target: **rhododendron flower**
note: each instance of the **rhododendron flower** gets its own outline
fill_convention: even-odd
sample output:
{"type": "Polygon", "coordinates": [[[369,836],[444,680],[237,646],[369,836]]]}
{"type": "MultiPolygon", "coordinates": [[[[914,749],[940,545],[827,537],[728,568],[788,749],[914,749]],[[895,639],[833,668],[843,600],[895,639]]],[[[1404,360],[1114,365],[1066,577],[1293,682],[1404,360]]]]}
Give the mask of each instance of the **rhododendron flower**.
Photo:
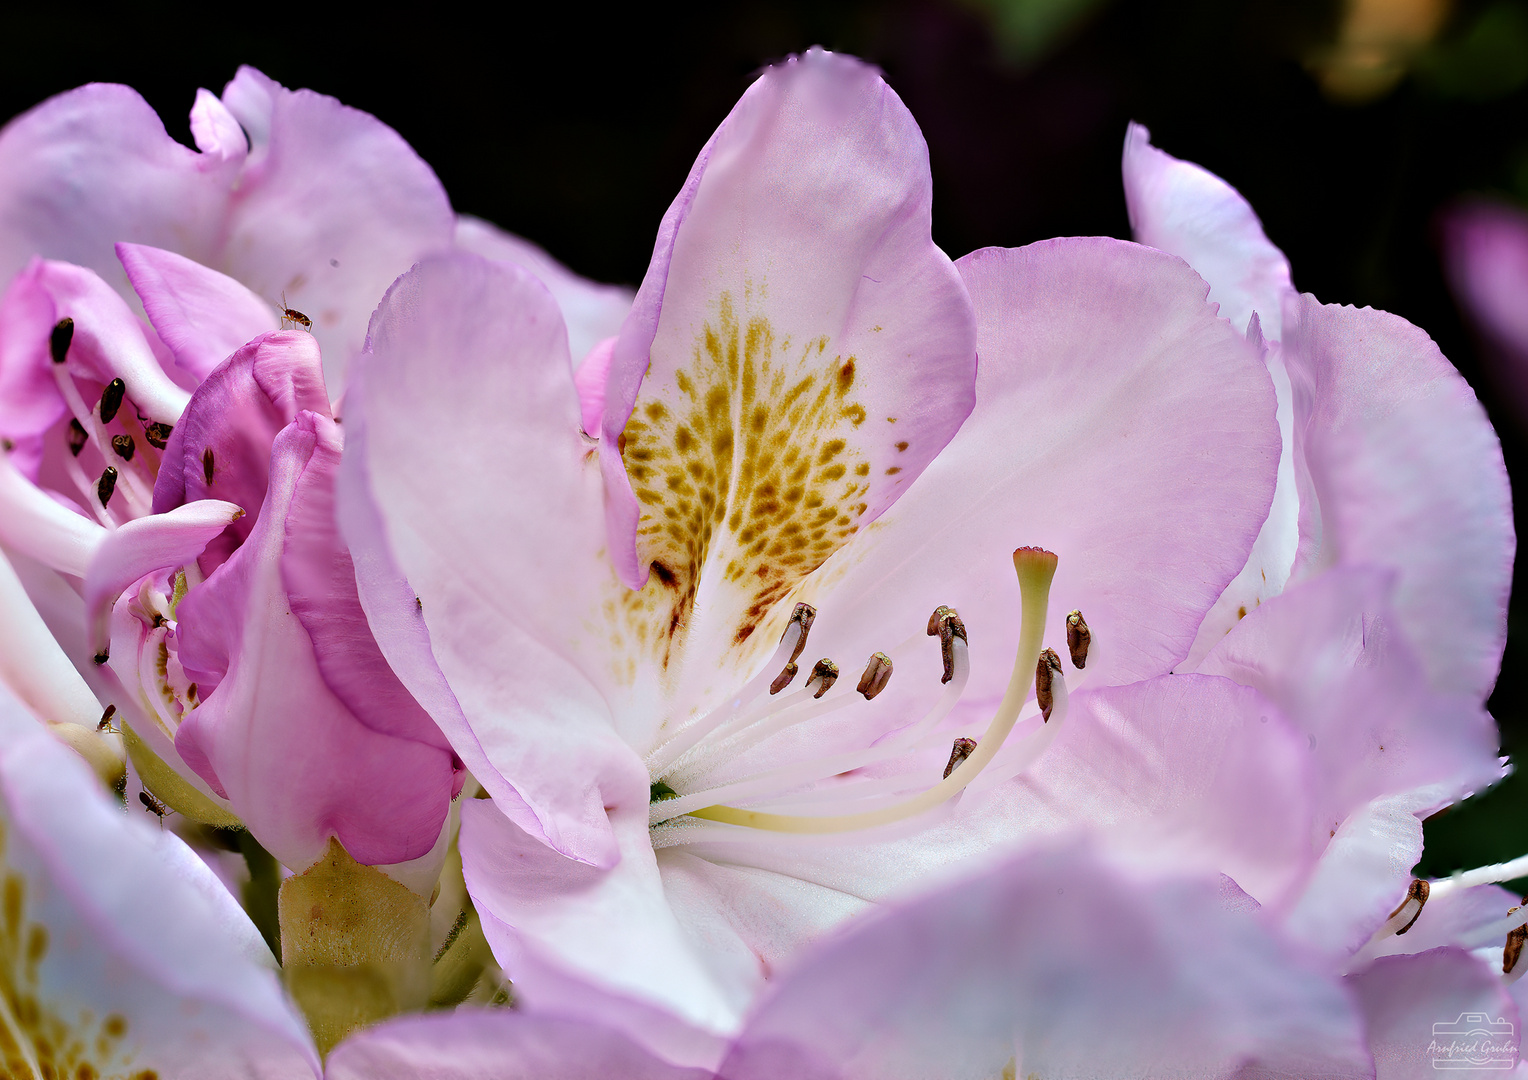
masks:
{"type": "Polygon", "coordinates": [[[1186,655],[1205,613],[1245,560],[1273,493],[1278,452],[1274,391],[1254,349],[1204,302],[1205,285],[1178,260],[1115,240],[1076,240],[974,254],[953,267],[930,241],[927,154],[911,117],[871,69],[817,51],[764,74],[712,138],[662,226],[652,266],[611,355],[598,432],[576,390],[554,305],[530,279],[461,258],[428,260],[398,283],[378,312],[348,392],[341,508],[369,620],[389,661],[493,798],[463,807],[464,868],[488,936],[527,1008],[598,1017],[683,1062],[710,1062],[770,977],[794,952],[869,903],[935,880],[960,859],[1108,825],[1123,846],[1195,869],[1227,871],[1267,898],[1285,895],[1311,860],[1297,738],[1258,694],[1210,677],[1154,683],[1186,655]],[[1029,695],[1042,642],[1067,657],[1043,660],[1050,721],[1029,695]],[[1047,765],[1074,731],[1099,742],[1054,770],[1047,765]],[[1144,759],[1118,744],[1119,725],[1160,750],[1144,759]],[[1217,718],[1214,734],[1190,726],[1201,712],[1217,718]]]}

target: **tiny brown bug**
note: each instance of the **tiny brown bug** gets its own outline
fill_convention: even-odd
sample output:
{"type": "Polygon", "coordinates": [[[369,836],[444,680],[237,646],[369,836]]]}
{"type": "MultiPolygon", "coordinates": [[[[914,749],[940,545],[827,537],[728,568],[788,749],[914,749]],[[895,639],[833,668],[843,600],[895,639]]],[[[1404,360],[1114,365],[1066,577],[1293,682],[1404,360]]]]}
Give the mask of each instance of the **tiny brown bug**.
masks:
{"type": "Polygon", "coordinates": [[[165,804],[146,790],[141,790],[139,794],[139,800],[148,811],[154,814],[160,821],[162,828],[164,817],[172,812],[165,804]]]}
{"type": "Polygon", "coordinates": [[[96,728],[97,733],[118,733],[111,721],[117,710],[115,704],[109,704],[104,711],[102,716],[96,728]]]}
{"type": "Polygon", "coordinates": [[[283,292],[281,302],[281,313],[282,329],[289,329],[298,324],[311,333],[311,319],[303,313],[288,306],[283,292]]]}

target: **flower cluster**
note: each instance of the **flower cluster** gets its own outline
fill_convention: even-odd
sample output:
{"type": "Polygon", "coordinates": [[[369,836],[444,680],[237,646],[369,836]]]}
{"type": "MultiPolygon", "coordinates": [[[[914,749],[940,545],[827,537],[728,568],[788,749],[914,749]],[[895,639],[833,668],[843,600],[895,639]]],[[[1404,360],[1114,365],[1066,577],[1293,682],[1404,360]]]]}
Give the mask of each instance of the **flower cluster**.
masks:
{"type": "Polygon", "coordinates": [[[1397,317],[1303,297],[1246,201],[1218,178],[1127,133],[1122,175],[1136,242],[1079,237],[950,258],[933,243],[927,150],[911,114],[874,69],[815,49],[762,73],[708,142],[660,226],[649,271],[635,294],[582,281],[531,245],[453,212],[431,170],[376,119],[245,69],[191,112],[197,151],[176,145],[130,89],[92,85],[45,103],[0,131],[0,604],[1,1053],[12,1076],[867,1078],[1385,1076],[1427,1060],[1435,1026],[1474,1013],[1517,1031],[1527,914],[1497,883],[1523,872],[1512,863],[1437,882],[1413,880],[1425,817],[1501,779],[1495,727],[1483,706],[1500,665],[1515,538],[1502,452],[1472,392],[1424,333],[1397,317]]]}

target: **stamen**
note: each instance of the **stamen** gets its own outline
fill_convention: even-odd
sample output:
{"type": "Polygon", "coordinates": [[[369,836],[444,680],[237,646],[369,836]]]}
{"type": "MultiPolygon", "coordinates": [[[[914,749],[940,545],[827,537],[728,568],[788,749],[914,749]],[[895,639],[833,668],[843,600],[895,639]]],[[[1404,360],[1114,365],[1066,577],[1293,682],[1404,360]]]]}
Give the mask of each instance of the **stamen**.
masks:
{"type": "Polygon", "coordinates": [[[72,455],[77,458],[84,448],[89,438],[88,434],[78,419],[71,418],[68,433],[68,446],[72,455]]]}
{"type": "Polygon", "coordinates": [[[884,653],[878,651],[870,658],[855,690],[869,700],[874,699],[887,685],[892,674],[893,666],[891,658],[884,653]]]}
{"type": "Polygon", "coordinates": [[[1427,881],[1420,879],[1413,879],[1404,900],[1387,918],[1387,925],[1396,923],[1399,918],[1404,921],[1393,933],[1398,936],[1407,933],[1418,919],[1428,899],[1431,887],[1427,881]]]}
{"type": "Polygon", "coordinates": [[[1091,640],[1091,633],[1080,610],[1072,610],[1066,618],[1066,628],[1067,646],[1073,666],[1079,670],[1084,669],[1091,640]]]}
{"type": "Polygon", "coordinates": [[[126,385],[123,379],[115,378],[104,388],[98,407],[98,411],[102,424],[109,423],[117,416],[125,396],[126,385]]]}
{"type": "Polygon", "coordinates": [[[772,696],[777,694],[787,687],[799,671],[798,665],[792,662],[787,664],[770,684],[769,692],[772,696]]]}
{"type": "Polygon", "coordinates": [[[107,466],[98,481],[96,489],[100,503],[103,508],[107,507],[115,490],[118,474],[115,467],[107,466]]]}
{"type": "Polygon", "coordinates": [[[133,458],[136,447],[133,438],[129,435],[122,434],[113,436],[111,442],[113,450],[122,461],[129,461],[133,458]]]}
{"type": "Polygon", "coordinates": [[[1528,923],[1509,931],[1504,948],[1502,967],[1503,974],[1510,974],[1516,966],[1528,937],[1528,923]]]}
{"type": "Polygon", "coordinates": [[[836,664],[828,658],[823,658],[816,663],[806,688],[810,689],[813,682],[820,682],[814,695],[814,699],[823,697],[836,682],[839,676],[839,670],[836,664]]]}
{"type": "Polygon", "coordinates": [[[813,624],[817,613],[813,606],[803,603],[796,603],[790,618],[786,633],[782,635],[782,641],[790,632],[791,628],[799,626],[800,630],[799,635],[795,641],[788,663],[794,664],[799,658],[805,647],[808,635],[813,624]]]}
{"type": "Polygon", "coordinates": [[[952,773],[957,767],[968,759],[977,747],[976,741],[968,738],[958,738],[954,741],[949,761],[943,772],[942,779],[948,779],[952,773]]]}
{"type": "Polygon", "coordinates": [[[994,758],[1016,722],[1029,693],[1031,675],[1041,651],[1050,586],[1058,562],[1055,555],[1041,548],[1019,548],[1012,555],[1022,594],[1022,622],[1014,669],[1006,692],[986,732],[964,766],[913,798],[875,811],[816,817],[744,810],[733,806],[714,805],[690,812],[694,817],[774,831],[808,834],[831,833],[870,828],[903,820],[934,808],[966,788],[994,758]]]}
{"type": "Polygon", "coordinates": [[[941,605],[931,615],[928,626],[928,636],[940,636],[944,668],[942,683],[948,683],[953,676],[953,642],[956,637],[963,641],[967,640],[966,628],[957,613],[951,608],[941,605]]]}
{"type": "Polygon", "coordinates": [[[145,440],[153,447],[160,450],[165,449],[168,439],[173,430],[173,426],[160,422],[152,422],[145,429],[145,440]]]}
{"type": "Polygon", "coordinates": [[[65,317],[58,322],[50,333],[50,350],[52,359],[55,364],[63,364],[67,357],[67,353],[72,341],[74,330],[74,320],[70,317],[65,317]]]}
{"type": "Polygon", "coordinates": [[[1049,722],[1054,702],[1053,687],[1054,678],[1062,672],[1059,656],[1052,649],[1046,648],[1041,654],[1037,663],[1035,679],[1036,701],[1040,708],[1043,722],[1049,722]]]}

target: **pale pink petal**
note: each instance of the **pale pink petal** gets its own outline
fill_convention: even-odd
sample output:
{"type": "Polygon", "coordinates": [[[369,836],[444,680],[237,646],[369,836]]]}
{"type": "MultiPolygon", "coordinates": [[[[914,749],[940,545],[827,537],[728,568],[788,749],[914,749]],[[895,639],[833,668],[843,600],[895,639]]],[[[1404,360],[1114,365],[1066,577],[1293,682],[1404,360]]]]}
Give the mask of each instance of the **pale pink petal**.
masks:
{"type": "Polygon", "coordinates": [[[1362,1009],[1369,1047],[1375,1058],[1375,1080],[1422,1080],[1465,1070],[1474,1075],[1484,1068],[1500,1072],[1515,1067],[1520,1043],[1519,1012],[1498,974],[1467,953],[1457,949],[1441,948],[1413,956],[1381,958],[1369,969],[1348,979],[1362,1009]]]}
{"type": "MultiPolygon", "coordinates": [[[[50,335],[58,320],[51,297],[37,279],[41,266],[36,261],[11,281],[0,301],[0,434],[11,446],[27,437],[37,438],[63,416],[67,408],[51,366],[50,335]]],[[[30,479],[36,480],[36,460],[25,471],[30,479]]]]}
{"type": "Polygon", "coordinates": [[[607,1080],[712,1080],[711,1071],[675,1066],[658,1058],[606,1025],[566,1019],[532,1016],[508,1010],[481,1011],[462,1009],[453,1014],[401,1018],[355,1033],[334,1049],[326,1061],[325,1080],[607,1080]]]}
{"type": "Polygon", "coordinates": [[[73,336],[68,355],[71,372],[104,384],[121,377],[126,386],[126,407],[133,407],[148,419],[174,425],[189,401],[189,393],[173,383],[161,367],[142,324],[118,293],[93,270],[61,262],[45,261],[38,270],[38,281],[52,297],[57,318],[73,318],[73,336]]]}
{"type": "Polygon", "coordinates": [[[356,557],[361,600],[385,657],[446,733],[457,753],[517,824],[573,858],[607,866],[617,856],[606,810],[647,808],[649,781],[639,759],[617,734],[601,687],[611,684],[607,602],[620,603],[605,562],[600,478],[590,442],[582,435],[561,318],[546,288],[521,269],[463,255],[426,261],[396,284],[379,310],[347,396],[347,448],[341,482],[342,527],[356,557]]]}
{"type": "Polygon", "coordinates": [[[112,249],[117,241],[152,244],[202,259],[210,252],[225,207],[227,177],[202,170],[203,156],[171,139],[153,110],[132,88],[93,83],[51,99],[11,122],[0,135],[0,280],[8,280],[36,254],[85,266],[128,289],[112,249]]]}
{"type": "Polygon", "coordinates": [[[1235,626],[1206,658],[1199,670],[1228,677],[1268,695],[1309,740],[1317,777],[1317,823],[1322,833],[1337,829],[1350,813],[1379,796],[1433,789],[1419,809],[1428,813],[1496,782],[1502,775],[1495,722],[1472,695],[1442,695],[1428,687],[1423,661],[1408,641],[1391,606],[1396,575],[1374,567],[1337,567],[1263,604],[1235,626]]]}
{"type": "Polygon", "coordinates": [[[574,384],[579,396],[582,431],[594,437],[598,436],[604,408],[606,384],[616,339],[612,336],[597,343],[574,373],[574,384]]]}
{"type": "Polygon", "coordinates": [[[237,119],[218,97],[205,89],[198,89],[190,117],[190,125],[197,148],[204,154],[225,160],[242,161],[249,151],[249,142],[237,119]]]}
{"type": "Polygon", "coordinates": [[[200,381],[241,346],[252,339],[280,328],[272,307],[234,279],[168,250],[120,242],[115,249],[160,339],[170,348],[180,366],[200,381]]]}
{"type": "Polygon", "coordinates": [[[1086,851],[1036,853],[849,927],[783,976],[749,1021],[739,1045],[719,1071],[728,1080],[906,1080],[934,1076],[953,1080],[989,1080],[1000,1075],[1132,1077],[1149,1074],[1178,1077],[1297,1076],[1305,1078],[1370,1076],[1357,1012],[1341,987],[1246,914],[1228,909],[1215,886],[1196,881],[1140,879],[1111,868],[1086,851]]]}
{"type": "MultiPolygon", "coordinates": [[[[623,322],[632,305],[633,292],[624,286],[600,284],[581,277],[559,263],[538,246],[474,217],[462,215],[456,219],[455,248],[492,259],[522,265],[545,284],[557,302],[568,328],[570,354],[575,366],[582,367],[586,358],[597,345],[619,333],[623,322]]],[[[592,435],[599,436],[602,411],[595,414],[593,425],[584,429],[592,435]]]]}
{"type": "Polygon", "coordinates": [[[1404,899],[1411,879],[1411,870],[1422,854],[1422,829],[1415,797],[1401,795],[1379,798],[1350,814],[1329,838],[1310,879],[1282,922],[1288,934],[1340,962],[1361,948],[1404,899]]]}
{"type": "Polygon", "coordinates": [[[128,522],[107,534],[92,559],[85,577],[85,599],[90,628],[90,642],[98,658],[104,661],[109,634],[109,612],[123,591],[135,582],[156,571],[177,568],[193,561],[214,538],[245,513],[238,505],[218,500],[202,500],[128,522]]]}
{"type": "Polygon", "coordinates": [[[159,514],[183,503],[208,498],[228,500],[242,507],[246,514],[223,539],[213,544],[201,564],[205,574],[217,567],[253,530],[266,494],[272,441],[302,410],[330,416],[317,344],[307,332],[292,330],[263,335],[240,348],[201,382],[166,445],[155,487],[153,509],[159,514]]]}
{"type": "Polygon", "coordinates": [[[93,554],[108,533],[103,527],[45,493],[16,467],[7,455],[0,455],[0,540],[13,550],[25,553],[64,573],[83,578],[93,554]]]}
{"type": "Polygon", "coordinates": [[[221,100],[246,133],[252,149],[264,147],[269,141],[275,98],[284,88],[258,70],[247,65],[241,65],[232,80],[225,85],[221,100]]]}
{"type": "Polygon", "coordinates": [[[970,302],[951,263],[930,239],[931,188],[925,143],[909,112],[875,70],[853,59],[815,49],[768,70],[749,88],[705,148],[661,227],[652,263],[612,355],[600,452],[611,497],[610,552],[623,580],[639,586],[655,566],[651,623],[683,626],[683,641],[658,645],[654,659],[680,678],[686,696],[704,699],[719,669],[743,673],[761,657],[754,632],[780,622],[766,618],[785,593],[891,505],[949,440],[971,409],[976,353],[970,302]]]}
{"type": "Polygon", "coordinates": [[[284,996],[273,958],[238,905],[197,857],[174,835],[148,823],[146,814],[126,818],[80,761],[46,735],[7,698],[0,705],[0,780],[6,829],[6,893],[14,899],[13,932],[41,957],[36,965],[16,966],[16,992],[27,995],[51,1038],[36,1045],[24,1028],[22,1054],[64,1076],[63,1048],[69,1046],[101,1076],[154,1073],[166,1079],[217,1076],[253,1080],[318,1076],[320,1064],[304,1022],[284,996]]]}
{"type": "Polygon", "coordinates": [[[310,512],[323,501],[305,497],[308,487],[332,482],[332,467],[312,466],[320,445],[337,446],[333,421],[306,412],[275,441],[271,482],[259,524],[233,556],[179,603],[177,635],[181,662],[203,690],[202,703],[184,718],[174,740],[182,759],[228,801],[261,843],[286,865],[300,870],[319,858],[332,835],[362,864],[390,864],[417,858],[434,847],[446,816],[455,781],[451,754],[441,748],[367,727],[328,687],[303,622],[295,613],[283,579],[283,560],[313,529],[293,535],[286,527],[289,514],[310,512]]]}
{"type": "Polygon", "coordinates": [[[1268,240],[1254,211],[1236,190],[1219,177],[1193,163],[1175,158],[1152,146],[1148,129],[1132,122],[1127,132],[1123,156],[1124,188],[1135,241],[1174,254],[1188,262],[1210,285],[1209,298],[1238,330],[1245,331],[1254,311],[1260,318],[1263,334],[1272,341],[1281,341],[1282,298],[1292,290],[1289,264],[1283,253],[1268,240]]]}
{"type": "Polygon", "coordinates": [[[1506,632],[1506,606],[1515,547],[1508,480],[1498,440],[1474,394],[1425,333],[1396,316],[1374,310],[1324,305],[1306,294],[1286,310],[1284,352],[1294,388],[1297,474],[1303,472],[1315,501],[1302,497],[1297,579],[1334,563],[1374,563],[1395,568],[1400,573],[1394,603],[1399,621],[1436,688],[1484,697],[1495,683],[1506,632]]]}
{"type": "MultiPolygon", "coordinates": [[[[1044,637],[1064,655],[1066,613],[1080,609],[1093,636],[1084,671],[1066,670],[1073,688],[1130,682],[1166,673],[1186,654],[1206,611],[1243,564],[1270,504],[1279,452],[1273,388],[1252,347],[1204,302],[1204,283],[1179,259],[1136,245],[1099,238],[1051,241],[1016,250],[991,249],[968,256],[959,264],[978,310],[980,357],[976,410],[926,474],[860,542],[843,551],[799,597],[819,607],[809,648],[851,670],[912,634],[922,638],[929,615],[939,604],[957,608],[968,630],[972,675],[957,715],[983,726],[1009,680],[1022,610],[1010,554],[1019,545],[1038,545],[1059,555],[1044,637]]],[[[941,669],[938,647],[928,645],[910,655],[875,702],[882,725],[904,725],[922,712],[898,705],[897,695],[937,693],[941,669]]]]}
{"type": "Polygon", "coordinates": [[[718,1059],[724,1038],[736,1031],[748,1001],[723,992],[694,950],[668,903],[648,835],[645,810],[612,815],[621,858],[608,870],[567,859],[518,827],[489,804],[473,800],[463,807],[460,840],[466,883],[483,922],[484,932],[526,1011],[602,1021],[674,1061],[694,1064],[718,1059]]]}
{"type": "Polygon", "coordinates": [[[450,248],[455,224],[447,198],[433,172],[396,132],[373,117],[314,91],[272,89],[267,136],[250,128],[253,147],[228,211],[218,258],[210,264],[240,280],[272,304],[280,300],[311,318],[313,334],[322,346],[330,384],[340,387],[349,361],[362,348],[369,316],[391,282],[424,254],[450,248]]]}
{"type": "Polygon", "coordinates": [[[58,644],[26,592],[9,559],[0,551],[0,610],[6,614],[0,622],[0,682],[41,720],[51,723],[71,723],[93,727],[100,717],[102,707],[58,644]]]}
{"type": "Polygon", "coordinates": [[[1528,214],[1500,203],[1472,202],[1456,206],[1443,214],[1444,263],[1455,298],[1487,343],[1486,360],[1496,362],[1492,373],[1500,379],[1521,417],[1528,417],[1528,214]]]}

